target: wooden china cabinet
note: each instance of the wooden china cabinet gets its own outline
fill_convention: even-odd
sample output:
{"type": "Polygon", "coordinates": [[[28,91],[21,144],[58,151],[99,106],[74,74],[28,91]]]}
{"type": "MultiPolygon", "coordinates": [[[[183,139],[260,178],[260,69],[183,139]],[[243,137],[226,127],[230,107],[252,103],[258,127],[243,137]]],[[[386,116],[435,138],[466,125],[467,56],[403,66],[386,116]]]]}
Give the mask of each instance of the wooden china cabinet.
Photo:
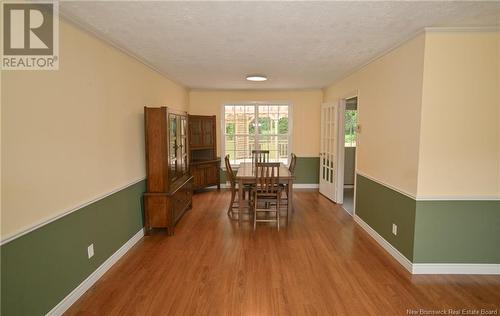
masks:
{"type": "Polygon", "coordinates": [[[216,156],[216,116],[209,116],[189,115],[189,152],[190,170],[193,177],[193,189],[196,190],[212,186],[216,186],[220,190],[220,168],[221,158],[216,156]]]}
{"type": "Polygon", "coordinates": [[[144,194],[145,222],[146,234],[149,234],[152,228],[166,228],[169,235],[173,234],[175,225],[187,209],[192,207],[192,183],[194,178],[190,175],[188,161],[188,113],[172,111],[165,107],[144,107],[146,160],[147,188],[144,194]]]}

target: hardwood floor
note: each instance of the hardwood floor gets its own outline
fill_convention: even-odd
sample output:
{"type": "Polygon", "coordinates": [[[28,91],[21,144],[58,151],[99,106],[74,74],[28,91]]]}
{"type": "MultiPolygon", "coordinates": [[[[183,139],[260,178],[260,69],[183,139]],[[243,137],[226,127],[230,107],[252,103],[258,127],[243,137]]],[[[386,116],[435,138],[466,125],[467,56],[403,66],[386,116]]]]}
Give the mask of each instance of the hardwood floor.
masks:
{"type": "Polygon", "coordinates": [[[316,192],[299,190],[295,194],[295,210],[290,216],[290,223],[278,232],[273,224],[261,223],[255,233],[249,222],[241,225],[228,219],[226,212],[230,197],[227,191],[197,193],[193,199],[193,209],[182,218],[173,237],[167,237],[166,233],[156,232],[140,241],[79,300],[68,310],[67,315],[408,315],[407,309],[443,310],[454,309],[482,310],[500,310],[500,276],[443,275],[410,275],[354,222],[346,212],[316,192]]]}

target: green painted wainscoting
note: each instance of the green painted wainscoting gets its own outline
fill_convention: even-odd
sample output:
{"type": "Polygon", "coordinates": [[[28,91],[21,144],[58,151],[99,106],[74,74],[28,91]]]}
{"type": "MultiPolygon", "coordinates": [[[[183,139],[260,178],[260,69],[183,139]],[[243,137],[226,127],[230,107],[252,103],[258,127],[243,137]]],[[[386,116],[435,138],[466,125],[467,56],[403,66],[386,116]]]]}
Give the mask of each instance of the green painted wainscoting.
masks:
{"type": "Polygon", "coordinates": [[[414,263],[465,263],[500,264],[500,201],[453,201],[417,201],[415,232],[414,263]]]}
{"type": "Polygon", "coordinates": [[[127,241],[143,227],[142,195],[145,190],[145,181],[141,181],[80,209],[1,246],[1,315],[43,315],[47,313],[82,282],[127,241]],[[93,242],[95,254],[91,259],[87,259],[87,247],[93,242]]]}
{"type": "Polygon", "coordinates": [[[416,203],[415,200],[390,188],[369,179],[358,174],[356,180],[356,215],[358,216],[408,259],[413,262],[414,235],[416,203]],[[398,226],[398,232],[397,236],[392,234],[392,222],[398,226]]]}
{"type": "MultiPolygon", "coordinates": [[[[319,184],[319,157],[297,157],[297,162],[295,172],[296,179],[295,179],[294,183],[299,184],[319,184]]],[[[221,183],[226,183],[226,176],[224,171],[221,171],[220,175],[220,179],[221,183]]],[[[222,161],[222,165],[225,163],[222,161]]]]}
{"type": "Polygon", "coordinates": [[[301,184],[319,184],[319,167],[320,161],[319,157],[297,157],[297,162],[295,172],[295,179],[294,183],[301,184]]]}
{"type": "Polygon", "coordinates": [[[449,200],[433,201],[418,201],[383,185],[358,174],[357,179],[356,206],[356,214],[380,235],[413,263],[463,263],[500,264],[500,201],[449,200]],[[392,223],[398,224],[398,235],[394,236],[392,232],[392,223]]]}

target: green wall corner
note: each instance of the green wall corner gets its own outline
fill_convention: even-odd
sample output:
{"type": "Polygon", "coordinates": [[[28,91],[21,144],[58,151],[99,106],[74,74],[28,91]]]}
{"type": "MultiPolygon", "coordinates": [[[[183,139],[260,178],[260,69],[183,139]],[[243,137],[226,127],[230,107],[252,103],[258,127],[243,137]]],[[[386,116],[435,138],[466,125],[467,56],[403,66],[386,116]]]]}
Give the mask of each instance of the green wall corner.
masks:
{"type": "Polygon", "coordinates": [[[142,194],[145,190],[145,180],[137,183],[74,212],[1,246],[1,315],[43,315],[47,313],[82,282],[127,241],[143,227],[142,200],[142,194]],[[87,246],[94,243],[95,256],[90,259],[87,258],[87,246]]]}
{"type": "Polygon", "coordinates": [[[411,261],[413,260],[415,218],[416,205],[415,200],[398,192],[358,174],[356,181],[356,215],[358,216],[394,247],[402,253],[405,257],[411,261]],[[392,222],[398,226],[398,232],[397,236],[392,234],[392,222]]]}
{"type": "Polygon", "coordinates": [[[380,235],[413,263],[441,263],[488,264],[500,264],[500,201],[460,200],[418,201],[383,185],[357,174],[356,201],[356,214],[380,235]],[[392,222],[398,225],[398,236],[392,234],[392,222]]]}

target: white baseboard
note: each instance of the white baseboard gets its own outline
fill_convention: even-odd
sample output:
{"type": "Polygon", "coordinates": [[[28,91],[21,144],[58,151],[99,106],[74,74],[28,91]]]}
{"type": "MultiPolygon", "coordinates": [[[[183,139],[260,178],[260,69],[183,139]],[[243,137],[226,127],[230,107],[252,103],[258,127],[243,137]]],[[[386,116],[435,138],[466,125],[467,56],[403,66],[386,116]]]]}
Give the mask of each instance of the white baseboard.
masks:
{"type": "Polygon", "coordinates": [[[79,285],[50,311],[46,314],[52,316],[52,315],[56,316],[62,315],[66,311],[95,283],[103,276],[106,272],[144,236],[144,231],[141,227],[141,229],[104,262],[91,274],[79,285]]]}
{"type": "Polygon", "coordinates": [[[319,184],[313,183],[315,184],[303,184],[299,183],[295,184],[294,182],[293,187],[295,189],[317,189],[319,188],[319,184]]]}
{"type": "Polygon", "coordinates": [[[344,184],[344,189],[350,189],[354,188],[354,185],[344,184]]]}
{"type": "Polygon", "coordinates": [[[484,264],[452,263],[413,263],[402,254],[386,240],[358,216],[355,213],[354,218],[355,222],[357,223],[373,238],[397,261],[408,271],[413,274],[475,274],[496,275],[500,275],[500,264],[484,264]]]}
{"type": "Polygon", "coordinates": [[[408,259],[402,254],[393,246],[380,235],[372,228],[358,216],[354,213],[354,219],[356,223],[357,223],[391,255],[397,261],[407,270],[411,273],[413,272],[412,267],[412,262],[408,259]]]}
{"type": "Polygon", "coordinates": [[[413,263],[413,274],[470,274],[493,275],[500,275],[500,264],[466,264],[458,263],[460,264],[448,263],[413,263]]]}

